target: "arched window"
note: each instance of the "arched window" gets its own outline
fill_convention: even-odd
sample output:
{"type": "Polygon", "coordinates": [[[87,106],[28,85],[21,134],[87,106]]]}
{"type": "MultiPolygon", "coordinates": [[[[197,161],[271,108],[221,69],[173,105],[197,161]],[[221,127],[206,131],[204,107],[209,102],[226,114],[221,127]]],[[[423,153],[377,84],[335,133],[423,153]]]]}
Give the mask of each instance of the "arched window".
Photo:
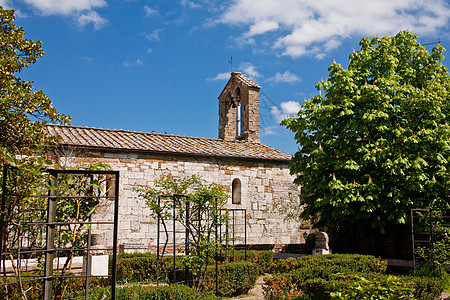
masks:
{"type": "Polygon", "coordinates": [[[237,178],[235,178],[232,183],[232,204],[241,204],[241,183],[239,179],[237,178]]]}

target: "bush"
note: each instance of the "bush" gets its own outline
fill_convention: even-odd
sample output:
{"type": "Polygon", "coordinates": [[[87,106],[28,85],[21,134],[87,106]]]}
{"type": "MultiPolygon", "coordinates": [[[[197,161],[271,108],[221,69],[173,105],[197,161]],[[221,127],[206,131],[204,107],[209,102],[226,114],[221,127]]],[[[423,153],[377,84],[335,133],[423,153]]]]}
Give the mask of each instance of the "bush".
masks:
{"type": "MultiPolygon", "coordinates": [[[[116,289],[116,300],[136,300],[140,299],[153,300],[167,299],[176,300],[218,300],[219,298],[210,293],[201,295],[191,288],[183,285],[171,285],[169,286],[160,286],[156,287],[152,286],[130,286],[116,289]]],[[[101,299],[109,299],[111,296],[110,289],[100,289],[93,291],[88,298],[94,300],[101,299]]]]}
{"type": "Polygon", "coordinates": [[[330,293],[331,298],[342,299],[390,299],[394,300],[403,299],[412,299],[413,293],[412,283],[400,280],[398,277],[381,275],[375,276],[370,276],[373,278],[366,278],[361,275],[340,273],[332,276],[347,283],[345,286],[340,283],[333,283],[333,289],[330,293]]]}
{"type": "Polygon", "coordinates": [[[235,296],[248,293],[249,290],[255,285],[257,278],[259,274],[259,269],[257,264],[249,262],[235,262],[231,263],[226,263],[220,266],[219,269],[218,294],[221,296],[228,297],[235,296]]]}
{"type": "Polygon", "coordinates": [[[444,279],[437,277],[431,277],[409,276],[401,276],[402,280],[406,282],[411,282],[413,286],[414,290],[414,295],[416,299],[425,300],[439,299],[439,298],[442,293],[444,289],[444,279]]]}
{"type": "Polygon", "coordinates": [[[118,282],[156,282],[156,255],[151,256],[146,256],[126,257],[117,259],[117,273],[116,277],[118,282]]]}
{"type": "MultiPolygon", "coordinates": [[[[131,254],[125,253],[121,253],[117,259],[117,282],[121,283],[136,282],[148,283],[157,281],[157,258],[156,254],[144,253],[135,253],[131,254]]],[[[163,259],[164,268],[160,270],[160,280],[167,281],[166,279],[172,279],[173,269],[173,257],[165,256],[163,259]]],[[[182,257],[176,257],[175,264],[177,270],[181,270],[179,276],[184,276],[184,267],[182,257]]],[[[112,257],[110,257],[110,270],[112,265],[112,257]]]]}
{"type": "MultiPolygon", "coordinates": [[[[266,284],[264,288],[266,295],[270,293],[273,294],[282,286],[290,287],[295,286],[297,290],[301,291],[317,300],[342,299],[365,299],[363,294],[378,296],[373,299],[383,299],[383,293],[398,297],[392,299],[408,299],[413,295],[414,299],[427,300],[438,299],[443,290],[443,279],[434,277],[402,276],[391,276],[378,273],[352,273],[339,276],[330,275],[328,279],[312,277],[303,281],[297,280],[290,274],[277,274],[269,279],[265,279],[266,284]]],[[[286,298],[267,298],[270,299],[288,299],[286,298]]]]}
{"type": "Polygon", "coordinates": [[[274,300],[295,299],[299,299],[299,297],[305,295],[299,288],[296,284],[289,283],[282,275],[271,277],[265,277],[265,285],[263,285],[264,295],[265,300],[274,300]]]}
{"type": "Polygon", "coordinates": [[[277,260],[274,265],[275,272],[273,278],[267,280],[264,288],[266,295],[279,295],[269,299],[286,299],[278,291],[282,286],[292,290],[301,291],[315,299],[321,300],[337,298],[342,299],[363,299],[367,295],[372,295],[378,299],[385,299],[382,297],[397,297],[391,299],[408,299],[414,295],[414,299],[428,300],[437,299],[442,292],[447,277],[394,276],[384,275],[387,266],[386,263],[372,256],[358,255],[326,255],[322,256],[312,256],[295,259],[277,260]],[[345,273],[345,275],[335,275],[339,273],[345,273]]]}
{"type": "Polygon", "coordinates": [[[379,273],[385,273],[387,266],[387,262],[368,255],[346,254],[333,254],[331,255],[307,256],[296,259],[289,258],[284,260],[282,259],[275,261],[273,269],[274,273],[286,273],[294,270],[303,269],[309,269],[313,272],[338,273],[348,271],[368,273],[372,272],[379,273]]]}
{"type": "MultiPolygon", "coordinates": [[[[64,292],[64,299],[80,296],[84,296],[85,292],[85,286],[86,282],[85,278],[57,278],[53,280],[53,290],[52,294],[55,299],[59,299],[64,292]]],[[[29,281],[22,282],[22,288],[26,295],[27,299],[43,299],[43,293],[44,279],[39,281],[29,281]]],[[[8,278],[9,284],[0,289],[0,299],[21,300],[23,299],[18,283],[12,283],[10,282],[15,282],[15,278],[8,278]]],[[[100,287],[110,286],[111,282],[110,278],[95,277],[91,277],[89,283],[90,291],[94,290],[100,287]]]]}
{"type": "MultiPolygon", "coordinates": [[[[273,259],[273,252],[269,250],[247,250],[247,261],[252,262],[257,264],[259,269],[260,274],[263,274],[269,272],[273,265],[274,260],[273,259]]],[[[245,250],[234,250],[234,256],[231,257],[232,260],[237,261],[244,261],[245,257],[245,250]]]]}

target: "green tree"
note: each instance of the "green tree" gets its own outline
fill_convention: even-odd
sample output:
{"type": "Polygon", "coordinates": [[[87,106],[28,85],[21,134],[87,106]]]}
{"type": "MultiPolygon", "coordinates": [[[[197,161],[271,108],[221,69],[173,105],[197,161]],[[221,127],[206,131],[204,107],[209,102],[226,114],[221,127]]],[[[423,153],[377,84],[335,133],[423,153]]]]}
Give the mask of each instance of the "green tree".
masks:
{"type": "Polygon", "coordinates": [[[341,224],[363,224],[383,230],[389,225],[407,223],[410,208],[448,207],[450,180],[450,130],[448,122],[450,118],[449,104],[450,80],[448,69],[441,63],[445,49],[439,45],[435,46],[430,53],[417,41],[417,36],[410,32],[403,31],[392,37],[363,38],[360,43],[360,50],[351,53],[349,66],[345,68],[334,62],[329,69],[329,78],[316,86],[320,94],[304,102],[297,118],[285,119],[282,124],[294,132],[296,140],[300,146],[290,164],[291,174],[298,174],[295,182],[302,186],[302,202],[305,206],[302,216],[314,220],[317,226],[325,229],[341,224]]]}
{"type": "Polygon", "coordinates": [[[164,245],[161,252],[163,256],[169,240],[169,233],[172,228],[165,222],[168,220],[177,222],[179,226],[183,226],[189,233],[190,253],[184,256],[184,264],[189,267],[194,277],[194,285],[199,291],[202,287],[202,284],[205,279],[208,264],[211,263],[211,259],[220,251],[220,246],[216,229],[228,220],[228,214],[220,211],[224,208],[229,195],[221,186],[214,183],[206,183],[204,179],[196,175],[193,175],[178,179],[168,176],[156,181],[154,187],[138,187],[135,189],[140,197],[145,199],[147,206],[151,209],[153,217],[159,218],[162,225],[165,229],[164,245]]]}
{"type": "Polygon", "coordinates": [[[56,137],[51,137],[42,130],[46,122],[65,123],[69,121],[69,117],[58,113],[52,105],[52,101],[41,90],[33,90],[33,81],[23,81],[18,75],[23,69],[28,67],[44,55],[41,42],[25,39],[25,33],[22,27],[17,27],[14,23],[15,18],[13,10],[5,10],[0,5],[0,37],[1,41],[0,50],[0,148],[0,154],[3,162],[14,160],[14,154],[21,154],[28,155],[37,153],[42,154],[56,141],[56,137]]]}

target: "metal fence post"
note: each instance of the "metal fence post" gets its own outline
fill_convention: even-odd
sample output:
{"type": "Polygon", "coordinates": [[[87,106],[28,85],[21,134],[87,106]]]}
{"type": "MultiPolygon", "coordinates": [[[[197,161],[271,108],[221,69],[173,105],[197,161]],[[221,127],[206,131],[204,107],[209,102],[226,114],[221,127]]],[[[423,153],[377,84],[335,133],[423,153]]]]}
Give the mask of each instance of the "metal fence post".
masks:
{"type": "MultiPolygon", "coordinates": [[[[186,203],[186,220],[185,239],[185,256],[189,256],[190,252],[190,245],[189,241],[190,235],[190,229],[189,231],[190,225],[190,213],[189,208],[190,210],[189,203],[189,202],[186,197],[185,199],[186,203]]],[[[190,286],[189,279],[189,266],[190,265],[186,264],[185,269],[185,284],[188,286],[190,286]]]]}
{"type": "Polygon", "coordinates": [[[120,178],[120,174],[119,171],[114,171],[113,173],[115,177],[115,197],[114,216],[113,239],[113,246],[112,275],[111,282],[112,280],[111,295],[112,299],[115,299],[116,295],[116,291],[117,269],[117,252],[118,240],[119,206],[119,190],[120,186],[119,182],[120,178]]]}
{"type": "Polygon", "coordinates": [[[54,245],[55,231],[56,207],[57,185],[57,179],[58,173],[52,173],[51,185],[52,187],[49,192],[47,212],[47,223],[46,242],[45,263],[44,274],[45,278],[44,285],[44,300],[51,300],[52,296],[53,269],[53,265],[54,251],[53,253],[54,245]]]}
{"type": "Polygon", "coordinates": [[[7,178],[9,166],[10,165],[4,164],[3,169],[2,191],[2,199],[0,215],[0,261],[3,261],[3,251],[4,239],[3,241],[4,235],[5,230],[6,232],[5,212],[6,200],[7,186],[7,178]]]}

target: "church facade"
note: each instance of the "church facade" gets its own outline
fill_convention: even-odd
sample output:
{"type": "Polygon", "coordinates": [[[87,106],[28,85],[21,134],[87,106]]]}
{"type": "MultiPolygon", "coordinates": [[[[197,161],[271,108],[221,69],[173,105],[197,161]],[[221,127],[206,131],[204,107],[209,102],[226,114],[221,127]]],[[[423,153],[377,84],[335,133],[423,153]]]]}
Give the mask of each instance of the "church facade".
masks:
{"type": "MultiPolygon", "coordinates": [[[[290,175],[288,166],[291,156],[260,142],[260,86],[251,79],[240,73],[232,73],[230,79],[219,97],[219,114],[218,139],[199,138],[164,134],[148,133],[71,126],[47,125],[49,134],[61,136],[61,147],[71,147],[79,150],[76,156],[70,158],[72,162],[103,163],[120,172],[119,205],[119,227],[118,242],[124,249],[153,250],[156,244],[156,221],[150,217],[150,210],[134,190],[135,185],[153,186],[154,182],[168,175],[177,178],[197,174],[208,182],[221,184],[232,195],[227,204],[229,209],[245,210],[245,222],[247,229],[247,245],[281,245],[300,244],[304,242],[304,232],[309,233],[309,224],[296,218],[288,218],[282,206],[295,204],[300,212],[300,187],[293,184],[294,176],[290,175]]],[[[97,230],[101,243],[107,246],[112,245],[112,237],[97,230]]],[[[105,212],[99,214],[97,218],[108,218],[105,212]]]]}

